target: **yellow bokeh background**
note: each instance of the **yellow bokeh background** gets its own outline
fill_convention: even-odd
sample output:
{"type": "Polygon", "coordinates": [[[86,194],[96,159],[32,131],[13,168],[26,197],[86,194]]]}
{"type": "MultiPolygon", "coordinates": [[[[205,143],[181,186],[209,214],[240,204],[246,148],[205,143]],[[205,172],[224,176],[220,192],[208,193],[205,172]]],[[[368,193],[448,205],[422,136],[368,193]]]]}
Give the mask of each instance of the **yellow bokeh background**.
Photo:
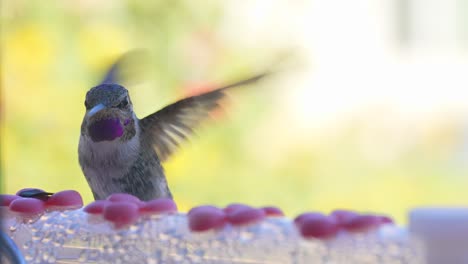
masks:
{"type": "MultiPolygon", "coordinates": [[[[353,24],[351,29],[340,28],[346,17],[330,19],[326,14],[340,6],[300,3],[288,6],[287,1],[278,1],[270,7],[268,1],[251,1],[252,7],[233,1],[206,1],[194,3],[190,1],[53,1],[52,5],[39,1],[2,1],[1,26],[1,123],[2,193],[14,193],[21,188],[36,187],[53,192],[65,189],[77,189],[88,203],[93,198],[78,165],[77,152],[80,125],[84,112],[84,97],[88,89],[97,84],[110,64],[119,56],[134,48],[144,48],[150,51],[144,82],[128,85],[136,111],[140,118],[189,93],[195,85],[210,85],[235,80],[267,68],[287,49],[301,59],[284,73],[254,87],[233,91],[221,116],[199,128],[197,134],[165,164],[168,180],[176,201],[183,212],[198,204],[226,205],[231,202],[242,202],[254,205],[278,205],[291,217],[306,210],[328,211],[338,208],[387,213],[404,223],[408,209],[422,205],[466,205],[468,200],[468,180],[467,107],[450,99],[468,99],[467,93],[459,88],[468,83],[456,73],[467,69],[466,50],[454,48],[448,43],[420,55],[419,43],[432,43],[431,38],[418,40],[418,29],[413,29],[414,38],[396,35],[394,41],[378,37],[386,26],[399,23],[400,19],[377,25],[375,44],[367,39],[374,29],[367,29],[367,23],[353,24]],[[343,42],[340,36],[349,31],[354,37],[343,42]],[[398,103],[390,104],[383,94],[388,94],[398,103]],[[379,90],[378,97],[367,96],[379,90]],[[439,94],[454,94],[448,99],[439,94]],[[392,82],[386,86],[386,78],[392,82]]],[[[360,1],[370,9],[351,8],[350,16],[375,18],[383,10],[370,1],[360,1]]]]}

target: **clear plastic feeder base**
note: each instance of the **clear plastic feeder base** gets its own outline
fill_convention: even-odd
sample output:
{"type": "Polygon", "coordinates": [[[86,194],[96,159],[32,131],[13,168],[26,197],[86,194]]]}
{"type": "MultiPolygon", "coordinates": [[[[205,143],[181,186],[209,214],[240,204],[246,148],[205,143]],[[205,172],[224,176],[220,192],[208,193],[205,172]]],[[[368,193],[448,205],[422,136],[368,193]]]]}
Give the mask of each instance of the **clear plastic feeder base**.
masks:
{"type": "Polygon", "coordinates": [[[44,212],[38,219],[25,220],[12,213],[4,215],[4,229],[22,250],[27,263],[209,263],[298,263],[310,264],[331,263],[361,264],[366,263],[409,263],[413,264],[424,263],[421,244],[410,236],[405,229],[392,225],[387,225],[365,232],[356,233],[340,231],[335,237],[327,239],[304,239],[297,230],[293,221],[282,217],[267,218],[260,222],[242,226],[225,225],[220,229],[203,232],[193,232],[188,228],[187,215],[181,214],[149,215],[124,228],[117,229],[109,222],[104,220],[99,216],[88,214],[80,210],[44,212]]]}

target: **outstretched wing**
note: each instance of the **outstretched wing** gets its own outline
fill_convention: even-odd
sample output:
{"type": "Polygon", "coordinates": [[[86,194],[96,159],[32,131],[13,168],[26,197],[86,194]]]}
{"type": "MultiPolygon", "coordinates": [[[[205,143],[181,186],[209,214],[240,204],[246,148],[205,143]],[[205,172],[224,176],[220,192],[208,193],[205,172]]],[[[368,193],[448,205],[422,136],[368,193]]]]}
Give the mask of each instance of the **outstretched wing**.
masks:
{"type": "Polygon", "coordinates": [[[200,122],[209,117],[209,113],[218,107],[220,101],[225,95],[225,91],[230,88],[253,83],[263,78],[268,74],[264,73],[248,79],[225,86],[206,93],[186,98],[169,105],[158,111],[140,120],[140,125],[142,129],[145,142],[150,142],[155,148],[157,154],[161,161],[165,160],[171,155],[181,142],[187,140],[188,136],[193,135],[193,130],[200,122]]]}

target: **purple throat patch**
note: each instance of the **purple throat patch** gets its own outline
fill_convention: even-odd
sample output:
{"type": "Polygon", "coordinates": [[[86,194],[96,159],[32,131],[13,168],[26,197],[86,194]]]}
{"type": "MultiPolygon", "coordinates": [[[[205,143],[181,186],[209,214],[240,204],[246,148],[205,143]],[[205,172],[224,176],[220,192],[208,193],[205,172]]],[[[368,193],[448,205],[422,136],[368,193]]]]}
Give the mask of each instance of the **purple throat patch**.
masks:
{"type": "Polygon", "coordinates": [[[104,119],[97,121],[93,123],[88,127],[88,131],[91,138],[94,142],[105,141],[111,141],[122,136],[124,132],[123,126],[118,118],[112,119],[104,119]]]}

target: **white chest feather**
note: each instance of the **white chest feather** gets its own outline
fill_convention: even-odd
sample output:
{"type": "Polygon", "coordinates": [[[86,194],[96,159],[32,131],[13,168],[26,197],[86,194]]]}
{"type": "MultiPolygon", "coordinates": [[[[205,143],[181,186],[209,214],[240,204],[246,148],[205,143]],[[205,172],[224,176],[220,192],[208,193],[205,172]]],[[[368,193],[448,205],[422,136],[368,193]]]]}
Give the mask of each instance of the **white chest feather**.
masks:
{"type": "Polygon", "coordinates": [[[129,170],[137,158],[139,146],[139,140],[138,136],[134,136],[133,138],[127,141],[123,142],[119,140],[110,141],[94,142],[86,137],[80,137],[79,150],[80,164],[88,182],[93,191],[97,193],[103,192],[104,194],[114,190],[120,186],[114,186],[116,182],[112,179],[122,178],[129,170]]]}

